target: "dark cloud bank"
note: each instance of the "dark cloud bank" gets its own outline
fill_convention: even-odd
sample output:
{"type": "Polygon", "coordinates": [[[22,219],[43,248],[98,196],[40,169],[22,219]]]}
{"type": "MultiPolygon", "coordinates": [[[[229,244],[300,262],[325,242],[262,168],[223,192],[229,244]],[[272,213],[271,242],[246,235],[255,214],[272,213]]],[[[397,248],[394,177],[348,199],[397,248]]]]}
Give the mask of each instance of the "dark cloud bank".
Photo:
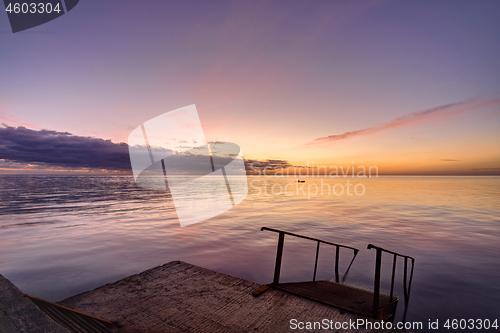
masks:
{"type": "MultiPolygon", "coordinates": [[[[34,130],[23,127],[12,127],[5,125],[0,128],[0,159],[28,163],[42,163],[69,168],[85,168],[127,171],[131,172],[128,144],[124,143],[113,143],[112,141],[89,137],[77,136],[67,132],[60,132],[49,130],[34,130]]],[[[287,161],[275,160],[262,161],[248,160],[244,162],[248,171],[252,162],[255,169],[262,169],[267,166],[273,168],[290,166],[287,161]]]]}
{"type": "Polygon", "coordinates": [[[48,130],[33,130],[22,127],[11,127],[4,125],[4,127],[0,127],[0,159],[4,159],[13,161],[31,163],[44,163],[71,168],[88,168],[127,171],[131,170],[128,148],[127,143],[113,143],[112,141],[95,138],[78,136],[73,135],[67,132],[60,132],[48,130]]]}

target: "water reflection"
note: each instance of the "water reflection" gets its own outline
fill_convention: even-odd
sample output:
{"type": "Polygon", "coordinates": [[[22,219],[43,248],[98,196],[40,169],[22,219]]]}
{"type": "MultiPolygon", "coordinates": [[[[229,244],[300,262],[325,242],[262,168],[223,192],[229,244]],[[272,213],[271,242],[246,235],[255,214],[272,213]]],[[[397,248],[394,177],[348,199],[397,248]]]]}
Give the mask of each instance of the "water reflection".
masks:
{"type": "MultiPolygon", "coordinates": [[[[212,219],[182,228],[179,225],[174,207],[168,193],[137,188],[131,177],[60,177],[2,176],[0,182],[0,273],[10,279],[25,292],[52,300],[58,300],[172,260],[181,260],[260,283],[272,282],[277,240],[277,235],[259,231],[263,225],[355,247],[361,250],[349,273],[348,283],[372,289],[375,252],[365,249],[368,242],[417,258],[407,321],[420,321],[453,318],[497,318],[500,305],[500,241],[500,219],[498,215],[500,204],[500,180],[494,177],[386,177],[365,179],[323,179],[323,183],[347,185],[348,180],[354,185],[362,183],[365,188],[364,195],[308,195],[307,191],[296,194],[271,192],[272,188],[296,186],[296,178],[280,178],[249,177],[249,184],[255,180],[246,199],[236,207],[212,219]]],[[[285,244],[281,282],[310,280],[314,269],[315,243],[300,239],[286,239],[285,244]]],[[[334,249],[321,248],[317,279],[333,278],[334,249]]],[[[391,257],[383,261],[382,291],[387,292],[390,286],[391,257]]],[[[341,272],[349,264],[350,255],[341,253],[341,272]]],[[[401,273],[398,269],[396,294],[402,298],[401,273]]],[[[304,186],[321,184],[321,178],[307,178],[304,186]]]]}

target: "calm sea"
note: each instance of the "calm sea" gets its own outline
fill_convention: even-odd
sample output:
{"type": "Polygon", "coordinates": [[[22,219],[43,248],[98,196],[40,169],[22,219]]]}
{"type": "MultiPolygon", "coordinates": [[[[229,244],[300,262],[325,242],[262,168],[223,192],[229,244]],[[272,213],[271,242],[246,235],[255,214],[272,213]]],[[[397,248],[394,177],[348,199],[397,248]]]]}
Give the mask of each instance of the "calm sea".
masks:
{"type": "MultiPolygon", "coordinates": [[[[12,281],[24,292],[53,301],[62,299],[173,260],[180,260],[259,283],[272,282],[277,241],[277,233],[259,230],[262,225],[359,248],[359,252],[345,283],[373,289],[375,251],[366,248],[369,243],[414,257],[416,261],[407,321],[423,321],[425,328],[428,320],[465,319],[500,319],[500,177],[429,177],[307,178],[305,183],[296,183],[296,178],[249,177],[249,196],[235,208],[211,219],[185,227],[180,227],[171,198],[167,192],[137,188],[131,177],[51,176],[0,176],[0,273],[12,281]]],[[[312,280],[316,246],[314,242],[286,237],[281,282],[312,280]]],[[[334,249],[324,245],[320,251],[318,279],[333,279],[334,249]]],[[[391,257],[386,255],[383,265],[382,291],[387,293],[390,283],[391,257]]],[[[402,265],[399,261],[395,293],[402,299],[402,265]]],[[[345,250],[340,253],[342,275],[351,258],[351,252],[345,250]]],[[[401,317],[404,306],[400,300],[397,319],[401,317]]]]}

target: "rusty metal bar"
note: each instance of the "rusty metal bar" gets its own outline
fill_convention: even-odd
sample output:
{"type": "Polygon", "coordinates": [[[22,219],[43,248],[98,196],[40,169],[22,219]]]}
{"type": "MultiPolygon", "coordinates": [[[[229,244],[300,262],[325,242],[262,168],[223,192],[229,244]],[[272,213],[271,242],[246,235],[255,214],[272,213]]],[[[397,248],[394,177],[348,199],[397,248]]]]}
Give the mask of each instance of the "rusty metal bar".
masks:
{"type": "Polygon", "coordinates": [[[396,262],[397,256],[398,255],[394,254],[393,262],[392,273],[391,284],[390,295],[390,299],[391,303],[393,299],[393,292],[394,286],[395,274],[396,262]]]}
{"type": "Polygon", "coordinates": [[[378,248],[377,249],[376,255],[375,274],[374,291],[373,312],[373,318],[378,319],[379,298],[380,290],[380,281],[381,267],[381,263],[382,249],[378,248]]]}
{"type": "Polygon", "coordinates": [[[280,231],[279,236],[277,251],[276,260],[274,278],[273,283],[278,285],[279,281],[280,273],[282,258],[283,251],[284,239],[285,233],[280,231]]]}
{"type": "Polygon", "coordinates": [[[335,274],[336,282],[339,282],[339,273],[338,269],[339,263],[339,246],[336,246],[336,250],[335,265],[335,274]]]}
{"type": "Polygon", "coordinates": [[[345,280],[352,265],[358,253],[358,250],[355,250],[354,253],[354,255],[345,273],[344,274],[343,279],[342,277],[342,282],[345,282],[345,280]]]}
{"type": "Polygon", "coordinates": [[[316,255],[315,264],[313,277],[313,281],[315,281],[316,277],[317,269],[318,259],[319,253],[320,243],[318,240],[317,245],[316,255]]]}
{"type": "Polygon", "coordinates": [[[53,320],[62,326],[66,327],[70,332],[91,333],[110,333],[116,330],[115,324],[109,321],[65,307],[61,305],[33,296],[26,294],[27,297],[39,308],[44,312],[53,320]]]}

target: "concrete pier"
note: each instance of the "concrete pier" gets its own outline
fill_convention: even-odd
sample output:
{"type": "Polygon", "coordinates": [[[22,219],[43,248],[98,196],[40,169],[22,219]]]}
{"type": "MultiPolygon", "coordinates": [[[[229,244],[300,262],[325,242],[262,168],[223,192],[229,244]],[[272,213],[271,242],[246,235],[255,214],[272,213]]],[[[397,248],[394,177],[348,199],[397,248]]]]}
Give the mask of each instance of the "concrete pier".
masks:
{"type": "MultiPolygon", "coordinates": [[[[278,290],[270,289],[255,298],[251,293],[260,288],[258,284],[179,261],[173,261],[93,290],[66,299],[58,303],[67,307],[120,324],[119,332],[250,332],[295,332],[303,330],[293,329],[293,318],[297,323],[320,322],[325,319],[334,323],[354,321],[358,320],[358,315],[345,311],[308,299],[278,290]]],[[[370,332],[367,330],[340,330],[332,329],[331,332],[370,332]]],[[[317,327],[306,332],[323,332],[328,331],[317,327]]]]}
{"type": "Polygon", "coordinates": [[[71,332],[84,333],[107,332],[129,333],[202,332],[342,332],[398,332],[398,330],[377,330],[355,329],[350,324],[348,329],[336,329],[334,325],[353,323],[360,319],[358,314],[277,289],[269,288],[256,297],[252,294],[262,286],[258,284],[179,261],[174,261],[69,298],[55,304],[35,297],[25,295],[7,279],[0,275],[0,333],[25,332],[56,333],[71,332]],[[109,329],[99,324],[103,322],[110,324],[109,329]]]}

